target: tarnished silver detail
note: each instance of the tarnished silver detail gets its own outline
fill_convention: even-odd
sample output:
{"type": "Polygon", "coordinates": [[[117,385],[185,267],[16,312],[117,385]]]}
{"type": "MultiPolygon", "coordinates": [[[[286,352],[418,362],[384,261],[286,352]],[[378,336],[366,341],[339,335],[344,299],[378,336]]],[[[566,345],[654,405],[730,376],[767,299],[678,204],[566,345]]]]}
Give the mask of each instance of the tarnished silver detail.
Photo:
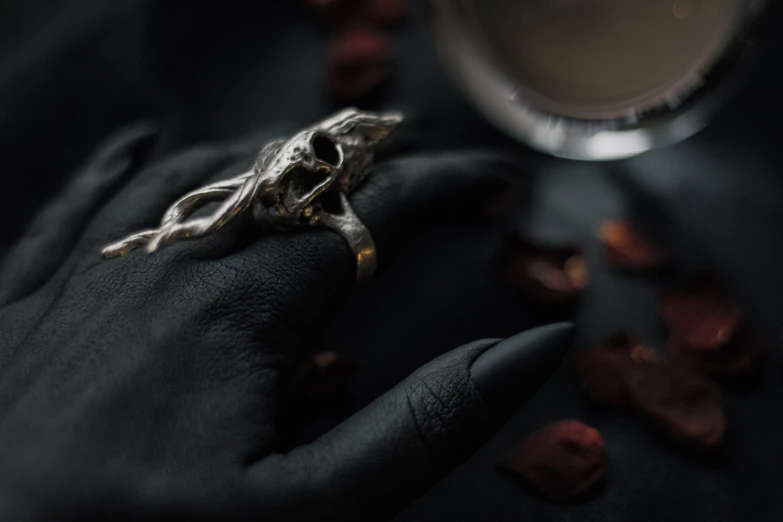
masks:
{"type": "Polygon", "coordinates": [[[300,132],[289,139],[271,141],[262,148],[252,170],[231,179],[211,184],[187,194],[174,203],[163,216],[159,228],[141,231],[102,249],[104,259],[122,256],[141,246],[151,253],[181,240],[201,238],[215,232],[252,207],[253,216],[259,223],[286,227],[297,226],[323,226],[338,232],[348,243],[356,256],[358,280],[371,277],[376,267],[376,249],[370,233],[351,209],[347,197],[367,175],[377,146],[393,132],[403,120],[400,113],[371,113],[349,108],[300,132]],[[194,212],[209,202],[223,201],[217,209],[205,217],[191,218],[194,212]]]}

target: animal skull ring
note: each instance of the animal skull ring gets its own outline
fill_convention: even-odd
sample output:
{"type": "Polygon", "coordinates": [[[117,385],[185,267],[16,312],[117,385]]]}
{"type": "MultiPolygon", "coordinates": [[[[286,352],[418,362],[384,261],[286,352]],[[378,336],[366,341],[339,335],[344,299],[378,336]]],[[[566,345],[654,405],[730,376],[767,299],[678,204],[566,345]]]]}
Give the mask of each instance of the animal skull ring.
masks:
{"type": "Polygon", "coordinates": [[[122,256],[143,245],[151,253],[181,240],[201,238],[215,232],[252,207],[252,213],[258,223],[280,227],[323,226],[338,232],[348,243],[357,258],[357,280],[365,280],[372,276],[376,267],[376,249],[370,233],[349,206],[348,197],[368,174],[377,146],[399,126],[403,118],[398,112],[372,113],[349,108],[286,139],[275,140],[263,146],[251,171],[231,179],[211,184],[187,194],[172,205],[164,215],[159,228],[141,231],[102,249],[104,259],[122,256]],[[202,205],[222,200],[215,211],[203,217],[191,217],[202,205]]]}

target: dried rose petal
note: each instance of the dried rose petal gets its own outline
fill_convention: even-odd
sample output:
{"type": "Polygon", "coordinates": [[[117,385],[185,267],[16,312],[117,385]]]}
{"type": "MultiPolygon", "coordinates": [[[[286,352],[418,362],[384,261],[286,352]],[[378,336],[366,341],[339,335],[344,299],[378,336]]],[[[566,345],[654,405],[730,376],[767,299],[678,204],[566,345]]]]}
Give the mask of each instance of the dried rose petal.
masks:
{"type": "Polygon", "coordinates": [[[729,344],[740,330],[743,317],[741,309],[728,295],[723,287],[710,276],[702,276],[664,294],[661,300],[661,315],[667,324],[672,340],[677,344],[692,351],[709,351],[718,350],[729,344]]]}
{"type": "Polygon", "coordinates": [[[588,270],[586,262],[578,249],[566,247],[547,247],[524,242],[518,239],[513,239],[507,244],[502,257],[502,270],[507,281],[515,287],[546,303],[559,304],[573,302],[588,285],[588,270]]]}
{"type": "Polygon", "coordinates": [[[589,282],[589,274],[587,262],[582,255],[573,255],[567,259],[563,267],[563,268],[568,280],[573,287],[581,289],[586,288],[589,282]]]}
{"type": "Polygon", "coordinates": [[[725,420],[722,395],[717,387],[685,369],[676,366],[667,360],[656,350],[643,344],[628,334],[618,333],[605,341],[575,355],[575,366],[582,385],[589,397],[602,404],[617,407],[632,404],[637,408],[667,437],[690,445],[701,450],[713,449],[722,443],[725,430],[725,420]]]}
{"type": "Polygon", "coordinates": [[[545,496],[556,501],[565,501],[578,496],[598,484],[603,477],[605,468],[605,452],[604,441],[598,431],[577,421],[567,420],[548,425],[532,434],[501,464],[502,468],[516,474],[545,496]]]}
{"type": "Polygon", "coordinates": [[[344,102],[357,100],[373,94],[388,81],[391,75],[392,57],[391,43],[383,28],[399,20],[405,15],[405,7],[402,0],[307,0],[308,5],[322,16],[330,27],[334,38],[327,61],[327,87],[333,97],[344,102]]]}
{"type": "Polygon", "coordinates": [[[668,327],[670,335],[669,352],[673,360],[697,371],[715,376],[734,376],[746,373],[755,368],[761,354],[746,330],[743,312],[713,276],[703,275],[664,294],[661,299],[661,314],[668,327]]]}
{"type": "Polygon", "coordinates": [[[759,368],[762,357],[762,353],[756,344],[742,336],[734,342],[719,350],[707,351],[695,351],[670,341],[668,352],[672,360],[681,365],[700,373],[717,378],[731,378],[749,375],[759,368]]]}
{"type": "Polygon", "coordinates": [[[589,397],[596,402],[609,406],[620,407],[629,404],[631,400],[624,373],[633,371],[633,365],[628,363],[657,363],[661,358],[659,353],[625,332],[619,332],[610,337],[603,342],[584,350],[577,352],[574,357],[574,365],[582,386],[589,397]]]}
{"type": "Polygon", "coordinates": [[[384,35],[376,32],[358,29],[341,34],[334,42],[331,49],[327,68],[328,84],[332,95],[339,99],[352,99],[359,98],[369,95],[385,83],[390,76],[392,60],[390,40],[384,35]]]}
{"type": "Polygon", "coordinates": [[[626,221],[617,220],[604,222],[599,229],[599,236],[604,248],[604,261],[610,266],[624,270],[641,271],[656,271],[667,267],[669,258],[664,251],[641,234],[633,225],[626,221]]]}
{"type": "Polygon", "coordinates": [[[673,440],[681,442],[702,451],[712,450],[720,446],[724,439],[726,424],[722,395],[718,387],[683,369],[668,363],[662,364],[638,364],[633,372],[626,373],[626,382],[633,402],[640,410],[663,435],[673,440]]]}

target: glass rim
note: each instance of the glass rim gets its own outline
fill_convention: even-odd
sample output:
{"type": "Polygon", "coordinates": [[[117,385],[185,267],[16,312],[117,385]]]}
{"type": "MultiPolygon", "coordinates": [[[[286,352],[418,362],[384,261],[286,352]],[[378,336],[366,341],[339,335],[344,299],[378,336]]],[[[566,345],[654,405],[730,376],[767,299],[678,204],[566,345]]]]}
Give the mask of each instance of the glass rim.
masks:
{"type": "Polygon", "coordinates": [[[476,0],[431,0],[430,24],[439,53],[448,72],[473,102],[492,123],[525,144],[551,155],[577,160],[596,161],[621,159],[639,154],[657,147],[682,141],[705,127],[718,107],[733,94],[750,60],[744,59],[748,54],[748,38],[767,0],[751,0],[741,6],[742,12],[724,47],[716,52],[706,69],[694,70],[661,97],[661,104],[638,111],[633,107],[617,117],[602,119],[581,119],[540,110],[520,93],[519,83],[504,73],[488,50],[478,38],[465,12],[476,0]]]}

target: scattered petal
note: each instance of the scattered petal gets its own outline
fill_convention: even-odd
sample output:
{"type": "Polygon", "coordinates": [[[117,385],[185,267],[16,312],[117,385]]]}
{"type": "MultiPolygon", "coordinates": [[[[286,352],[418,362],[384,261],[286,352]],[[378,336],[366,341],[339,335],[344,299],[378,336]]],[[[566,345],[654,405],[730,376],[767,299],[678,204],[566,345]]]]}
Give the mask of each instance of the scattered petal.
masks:
{"type": "Polygon", "coordinates": [[[544,302],[554,304],[570,303],[576,300],[587,286],[589,278],[587,264],[579,249],[567,247],[547,247],[524,242],[518,239],[514,239],[507,243],[502,259],[502,270],[507,281],[515,287],[544,302]]]}
{"type": "Polygon", "coordinates": [[[564,271],[568,280],[573,287],[582,289],[587,287],[589,280],[589,274],[587,262],[582,255],[573,255],[567,259],[564,265],[564,271]]]}
{"type": "Polygon", "coordinates": [[[589,397],[598,403],[614,407],[621,407],[629,404],[631,400],[630,395],[623,372],[632,371],[632,366],[623,363],[642,361],[651,361],[661,356],[653,349],[648,347],[632,336],[624,332],[619,332],[602,342],[576,353],[574,357],[574,365],[582,386],[589,397]]]}
{"type": "Polygon", "coordinates": [[[333,40],[327,61],[327,86],[332,96],[342,102],[356,101],[375,93],[390,80],[393,61],[391,43],[386,33],[387,26],[397,22],[405,16],[405,6],[402,0],[307,0],[308,5],[322,16],[332,31],[333,40]]]}
{"type": "Polygon", "coordinates": [[[501,464],[501,468],[516,474],[543,495],[552,500],[561,502],[573,499],[588,491],[599,483],[604,476],[605,464],[605,452],[604,441],[598,431],[577,421],[567,420],[548,425],[532,434],[501,464]]]}
{"type": "Polygon", "coordinates": [[[604,259],[607,265],[619,269],[633,271],[658,271],[666,268],[669,262],[669,258],[661,248],[642,235],[639,230],[627,221],[615,220],[604,222],[600,227],[599,236],[604,248],[604,259]]]}
{"type": "Polygon", "coordinates": [[[695,351],[711,351],[718,350],[730,344],[740,329],[742,318],[742,313],[739,307],[716,281],[710,278],[702,277],[663,294],[661,301],[661,314],[666,322],[673,341],[685,348],[695,351]]]}
{"type": "Polygon", "coordinates": [[[618,333],[603,342],[575,354],[575,367],[583,388],[591,399],[607,406],[618,407],[633,405],[667,438],[683,443],[702,451],[714,449],[722,443],[726,426],[722,394],[716,386],[685,369],[673,364],[657,351],[625,333],[618,333]]]}
{"type": "Polygon", "coordinates": [[[344,100],[360,98],[369,95],[386,83],[391,74],[392,64],[391,44],[388,38],[383,34],[370,31],[357,29],[340,35],[333,44],[328,61],[328,84],[332,95],[336,98],[344,100]]]}
{"type": "Polygon", "coordinates": [[[747,376],[753,374],[759,369],[762,356],[757,344],[744,338],[720,350],[711,352],[698,352],[686,349],[681,345],[670,343],[668,349],[671,359],[675,362],[696,372],[716,378],[723,378],[727,379],[747,376]]]}
{"type": "Polygon", "coordinates": [[[626,374],[628,388],[634,403],[639,409],[664,436],[675,441],[681,442],[700,451],[707,451],[715,449],[721,445],[724,439],[726,424],[722,394],[716,386],[683,368],[666,363],[664,364],[638,364],[634,371],[626,374]]]}
{"type": "Polygon", "coordinates": [[[734,302],[723,287],[712,275],[702,275],[697,278],[665,293],[661,299],[661,314],[669,329],[669,354],[673,360],[696,371],[718,377],[738,376],[751,372],[760,360],[761,353],[747,331],[744,315],[738,304],[734,302]]]}

